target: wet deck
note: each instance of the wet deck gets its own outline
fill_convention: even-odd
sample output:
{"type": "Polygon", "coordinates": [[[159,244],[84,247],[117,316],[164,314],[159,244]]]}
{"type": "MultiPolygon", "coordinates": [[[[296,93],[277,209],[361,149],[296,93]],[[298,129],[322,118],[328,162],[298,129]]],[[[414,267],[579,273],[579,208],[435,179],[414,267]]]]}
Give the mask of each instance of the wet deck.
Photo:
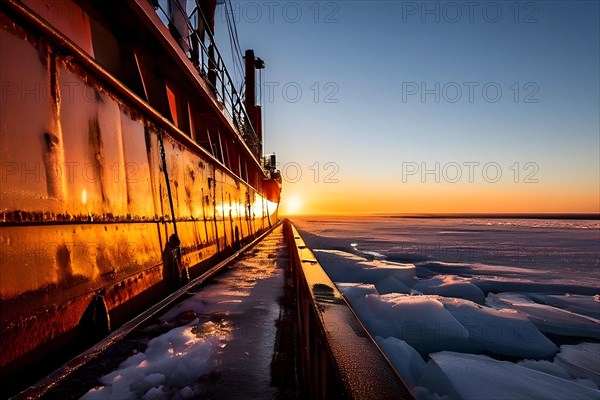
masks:
{"type": "Polygon", "coordinates": [[[203,386],[203,395],[211,399],[237,399],[290,397],[295,391],[292,380],[282,379],[281,370],[276,370],[282,363],[278,362],[284,355],[280,347],[284,345],[278,327],[286,323],[286,311],[284,302],[285,276],[289,265],[288,250],[283,238],[282,227],[280,226],[232,267],[230,271],[220,276],[214,284],[206,288],[192,299],[202,301],[211,318],[221,318],[224,323],[231,327],[231,336],[223,343],[225,347],[211,359],[212,369],[210,375],[213,379],[208,380],[203,386]]]}
{"type": "Polygon", "coordinates": [[[286,278],[289,265],[288,251],[281,224],[259,243],[208,283],[200,287],[197,291],[146,326],[129,334],[126,338],[47,392],[42,398],[83,398],[90,399],[117,398],[196,398],[227,399],[270,398],[295,398],[298,392],[295,368],[293,337],[293,312],[286,302],[286,278]]]}

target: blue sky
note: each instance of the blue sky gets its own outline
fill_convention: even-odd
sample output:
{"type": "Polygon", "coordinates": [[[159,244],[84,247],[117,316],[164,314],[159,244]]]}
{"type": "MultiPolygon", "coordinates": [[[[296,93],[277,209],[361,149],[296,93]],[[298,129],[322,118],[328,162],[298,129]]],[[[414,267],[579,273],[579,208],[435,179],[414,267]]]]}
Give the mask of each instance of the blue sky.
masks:
{"type": "MultiPolygon", "coordinates": [[[[352,1],[322,2],[232,1],[241,47],[253,49],[267,63],[264,79],[273,87],[272,98],[263,97],[266,120],[266,152],[277,152],[284,175],[284,198],[303,196],[305,211],[328,212],[324,197],[352,196],[358,186],[381,191],[389,198],[377,207],[365,197],[358,196],[354,205],[344,209],[351,211],[417,212],[414,206],[400,201],[404,193],[419,192],[455,198],[474,192],[484,202],[486,192],[503,191],[511,208],[540,196],[571,194],[571,198],[539,211],[600,211],[599,40],[599,1],[490,1],[458,2],[352,1]],[[468,162],[479,162],[478,169],[492,162],[503,178],[491,183],[482,177],[483,171],[476,171],[472,183],[466,177],[468,162]],[[408,163],[435,170],[435,163],[440,164],[437,182],[435,174],[405,175],[408,163]],[[335,168],[324,169],[325,163],[335,163],[337,183],[322,182],[335,168]],[[529,174],[538,181],[535,186],[523,184],[523,177],[529,174]],[[457,166],[461,166],[461,179],[450,183],[457,166]],[[300,167],[303,178],[295,178],[300,167]],[[317,177],[315,163],[320,163],[317,177]]],[[[217,11],[217,36],[226,44],[222,10],[217,11]]],[[[522,204],[524,212],[536,211],[535,203],[522,204]]],[[[441,207],[438,212],[460,211],[441,207]]],[[[472,211],[487,211],[477,204],[472,211]]]]}

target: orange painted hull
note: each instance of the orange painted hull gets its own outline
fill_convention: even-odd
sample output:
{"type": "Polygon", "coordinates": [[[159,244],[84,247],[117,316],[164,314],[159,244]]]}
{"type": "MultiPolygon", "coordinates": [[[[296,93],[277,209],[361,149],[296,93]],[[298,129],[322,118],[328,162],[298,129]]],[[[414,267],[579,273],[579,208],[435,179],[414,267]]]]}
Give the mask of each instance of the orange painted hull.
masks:
{"type": "Polygon", "coordinates": [[[276,222],[281,186],[268,176],[238,130],[235,119],[227,115],[222,99],[194,69],[167,31],[146,1],[130,1],[118,6],[64,0],[47,2],[53,7],[41,9],[37,1],[7,1],[0,6],[0,75],[2,79],[2,104],[0,114],[0,340],[4,349],[0,354],[0,374],[5,375],[46,346],[88,326],[105,329],[105,319],[88,321],[86,316],[106,310],[113,327],[173,290],[172,251],[168,241],[176,232],[180,242],[177,265],[194,275],[276,222]],[[126,30],[112,29],[126,19],[133,28],[126,30]],[[151,56],[162,61],[152,64],[151,56]]]}

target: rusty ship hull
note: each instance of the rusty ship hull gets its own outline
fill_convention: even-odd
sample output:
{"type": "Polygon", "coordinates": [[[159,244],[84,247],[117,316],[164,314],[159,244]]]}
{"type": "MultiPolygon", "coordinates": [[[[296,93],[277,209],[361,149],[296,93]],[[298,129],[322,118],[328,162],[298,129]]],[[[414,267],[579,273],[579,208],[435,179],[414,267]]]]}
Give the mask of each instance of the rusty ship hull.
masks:
{"type": "MultiPolygon", "coordinates": [[[[177,22],[177,14],[145,0],[120,2],[7,0],[0,3],[0,78],[2,85],[0,112],[0,339],[0,373],[5,379],[80,338],[95,340],[203,271],[276,223],[282,181],[272,166],[266,168],[261,156],[260,110],[247,90],[245,99],[235,91],[216,48],[206,15],[196,15],[204,21],[204,30],[177,22]]],[[[200,12],[203,5],[199,0],[195,12],[200,12]]]]}

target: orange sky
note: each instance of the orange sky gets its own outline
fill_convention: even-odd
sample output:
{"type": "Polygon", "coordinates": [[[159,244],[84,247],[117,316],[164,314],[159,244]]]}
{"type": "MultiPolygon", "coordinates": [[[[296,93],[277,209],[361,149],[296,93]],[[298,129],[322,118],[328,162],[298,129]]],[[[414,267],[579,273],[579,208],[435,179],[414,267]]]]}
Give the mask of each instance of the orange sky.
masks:
{"type": "Polygon", "coordinates": [[[282,215],[311,214],[391,213],[600,213],[600,191],[596,188],[579,184],[574,184],[568,187],[548,184],[523,184],[519,185],[503,184],[465,184],[461,185],[447,184],[425,184],[383,185],[379,183],[358,182],[350,184],[285,184],[282,195],[281,211],[282,215]]]}

